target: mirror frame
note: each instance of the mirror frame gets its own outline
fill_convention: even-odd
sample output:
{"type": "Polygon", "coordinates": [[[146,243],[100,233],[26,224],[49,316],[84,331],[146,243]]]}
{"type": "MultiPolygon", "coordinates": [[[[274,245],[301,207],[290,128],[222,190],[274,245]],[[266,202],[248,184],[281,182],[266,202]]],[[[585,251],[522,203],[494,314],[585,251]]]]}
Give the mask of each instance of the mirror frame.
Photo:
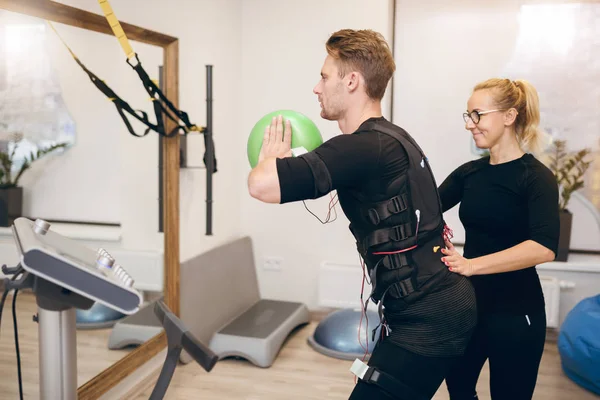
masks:
{"type": "MultiPolygon", "coordinates": [[[[164,206],[163,210],[164,226],[164,282],[163,293],[165,302],[175,315],[180,316],[180,290],[179,267],[180,263],[179,240],[179,203],[180,139],[179,134],[169,138],[163,137],[163,192],[164,206]]],[[[0,9],[6,10],[109,35],[114,35],[104,15],[96,14],[49,0],[0,0],[0,9]]],[[[98,398],[155,356],[168,345],[164,331],[137,347],[121,359],[79,387],[77,391],[78,399],[94,399],[98,398]]],[[[178,38],[126,23],[120,22],[127,36],[131,40],[157,46],[163,48],[163,92],[177,108],[179,100],[179,51],[178,38]]],[[[166,131],[171,131],[175,126],[175,122],[165,117],[166,131]]]]}

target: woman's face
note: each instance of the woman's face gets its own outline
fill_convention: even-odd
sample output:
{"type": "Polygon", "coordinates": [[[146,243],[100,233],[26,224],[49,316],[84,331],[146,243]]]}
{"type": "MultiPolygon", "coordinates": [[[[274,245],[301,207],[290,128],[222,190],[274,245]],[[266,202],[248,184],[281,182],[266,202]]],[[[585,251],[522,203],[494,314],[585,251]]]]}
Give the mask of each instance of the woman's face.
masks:
{"type": "Polygon", "coordinates": [[[467,103],[467,112],[464,117],[466,123],[465,128],[471,132],[474,140],[477,147],[483,149],[489,149],[499,142],[502,137],[505,133],[507,126],[507,122],[504,110],[500,110],[494,101],[489,90],[485,89],[474,91],[467,103]]]}

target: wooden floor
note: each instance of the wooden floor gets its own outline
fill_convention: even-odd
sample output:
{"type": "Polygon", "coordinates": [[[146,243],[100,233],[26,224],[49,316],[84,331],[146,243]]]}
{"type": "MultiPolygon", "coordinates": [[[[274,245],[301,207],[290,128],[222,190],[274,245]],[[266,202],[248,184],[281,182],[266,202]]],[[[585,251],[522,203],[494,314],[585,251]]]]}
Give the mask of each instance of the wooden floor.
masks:
{"type": "MultiPolygon", "coordinates": [[[[258,368],[243,360],[228,359],[218,362],[210,373],[205,372],[201,367],[193,363],[178,366],[166,396],[165,400],[276,400],[304,400],[347,399],[354,385],[354,376],[349,371],[352,362],[330,358],[314,351],[307,343],[307,338],[314,330],[317,323],[313,322],[294,333],[283,347],[273,366],[267,369],[258,368]]],[[[566,377],[561,369],[556,343],[549,341],[544,352],[534,399],[539,400],[598,400],[600,397],[582,389],[566,377]]],[[[486,362],[478,384],[479,400],[490,400],[488,384],[489,376],[486,362]]],[[[432,399],[437,400],[449,400],[444,383],[432,399]]],[[[135,400],[144,400],[149,398],[152,387],[140,394],[135,400]]]]}
{"type": "MultiPolygon", "coordinates": [[[[211,372],[207,373],[194,363],[179,365],[173,378],[165,399],[215,400],[328,399],[347,399],[354,383],[349,369],[351,362],[327,357],[316,352],[308,345],[306,339],[314,329],[316,321],[296,331],[285,344],[273,366],[267,369],[258,368],[243,360],[228,359],[219,362],[211,372]]],[[[31,318],[37,309],[32,294],[18,293],[17,312],[25,399],[38,399],[38,358],[37,325],[31,318]]],[[[565,377],[560,367],[556,344],[548,341],[543,358],[534,400],[599,400],[600,396],[596,396],[582,389],[565,377]]],[[[114,362],[124,356],[125,351],[114,351],[106,349],[110,330],[78,330],[78,383],[83,383],[114,362]]],[[[0,399],[18,399],[17,373],[11,308],[12,298],[9,294],[4,308],[0,333],[0,399]]],[[[482,373],[478,387],[480,400],[489,399],[487,364],[482,373]]],[[[448,400],[448,395],[443,384],[433,400],[448,400]]],[[[140,394],[135,400],[148,400],[152,387],[140,394]]]]}
{"type": "MultiPolygon", "coordinates": [[[[32,316],[37,313],[37,307],[34,296],[29,292],[19,292],[17,296],[17,321],[24,399],[28,400],[39,399],[38,324],[32,320],[32,316]]],[[[110,329],[101,330],[77,330],[77,363],[78,387],[112,364],[126,355],[128,350],[109,350],[107,346],[110,329]]],[[[18,399],[19,395],[17,361],[14,337],[12,306],[13,295],[9,293],[3,308],[0,333],[0,399],[18,399]]]]}

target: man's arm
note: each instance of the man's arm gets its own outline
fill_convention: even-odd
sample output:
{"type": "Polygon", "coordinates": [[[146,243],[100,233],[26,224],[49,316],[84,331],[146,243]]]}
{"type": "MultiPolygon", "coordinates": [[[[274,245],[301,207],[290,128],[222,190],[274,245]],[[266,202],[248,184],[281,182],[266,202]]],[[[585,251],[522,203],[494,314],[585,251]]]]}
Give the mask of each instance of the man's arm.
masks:
{"type": "Polygon", "coordinates": [[[248,177],[248,187],[250,195],[254,198],[267,203],[281,203],[281,192],[275,156],[263,160],[257,164],[255,168],[250,173],[248,177]]]}
{"type": "Polygon", "coordinates": [[[353,135],[339,135],[325,142],[315,150],[297,157],[269,157],[261,160],[251,172],[248,178],[248,185],[251,196],[263,202],[281,204],[296,201],[319,198],[336,189],[356,185],[372,176],[378,164],[380,147],[376,136],[370,135],[353,135]]]}
{"type": "Polygon", "coordinates": [[[267,203],[279,203],[281,198],[279,180],[276,163],[277,158],[291,156],[291,124],[289,120],[283,121],[283,117],[280,115],[272,119],[271,124],[266,127],[260,152],[257,165],[251,171],[248,178],[248,188],[249,192],[252,197],[267,203]]]}

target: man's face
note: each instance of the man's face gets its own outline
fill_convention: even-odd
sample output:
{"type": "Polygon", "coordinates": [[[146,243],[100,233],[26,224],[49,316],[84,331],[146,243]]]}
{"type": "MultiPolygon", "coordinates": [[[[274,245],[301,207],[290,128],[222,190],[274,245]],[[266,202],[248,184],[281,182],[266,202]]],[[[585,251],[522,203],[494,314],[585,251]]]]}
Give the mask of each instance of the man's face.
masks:
{"type": "Polygon", "coordinates": [[[345,110],[345,95],[343,78],[339,78],[339,70],[335,59],[328,55],[321,70],[321,79],[314,88],[313,91],[318,97],[321,108],[321,117],[327,120],[336,121],[343,117],[345,110]]]}

